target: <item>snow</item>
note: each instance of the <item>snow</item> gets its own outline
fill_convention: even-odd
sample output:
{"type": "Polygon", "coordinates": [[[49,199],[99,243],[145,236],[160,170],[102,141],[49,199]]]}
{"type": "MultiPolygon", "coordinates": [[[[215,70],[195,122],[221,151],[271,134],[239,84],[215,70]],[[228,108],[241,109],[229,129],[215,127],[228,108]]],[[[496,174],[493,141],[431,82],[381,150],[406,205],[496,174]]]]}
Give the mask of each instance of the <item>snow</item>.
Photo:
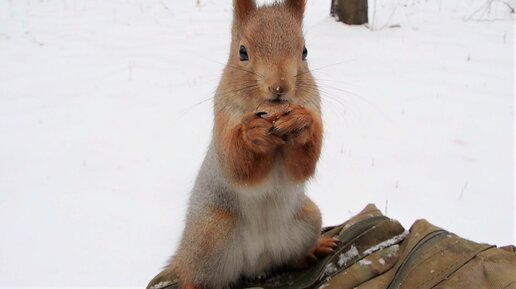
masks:
{"type": "Polygon", "coordinates": [[[162,281],[164,282],[160,282],[150,287],[150,289],[161,289],[173,283],[170,281],[162,281]]]}
{"type": "MultiPolygon", "coordinates": [[[[159,271],[176,248],[182,228],[188,194],[209,141],[211,128],[211,98],[228,53],[231,1],[200,0],[199,8],[194,0],[28,0],[22,1],[0,0],[0,287],[143,287],[159,271]]],[[[420,217],[472,240],[503,245],[516,242],[513,154],[514,140],[514,20],[503,1],[473,0],[396,0],[370,1],[372,21],[371,27],[349,27],[330,19],[328,0],[308,0],[305,28],[310,63],[323,93],[325,140],[317,174],[307,191],[320,207],[326,225],[340,223],[372,202],[407,227],[420,217]]]]}
{"type": "MultiPolygon", "coordinates": [[[[375,252],[399,243],[402,242],[409,233],[409,231],[404,231],[403,233],[393,237],[389,239],[375,245],[369,248],[362,253],[365,255],[369,255],[375,252]]],[[[398,247],[394,247],[396,251],[398,247]]]]}
{"type": "Polygon", "coordinates": [[[372,264],[372,261],[365,259],[363,259],[358,262],[359,264],[359,265],[363,266],[367,266],[372,264]]]}
{"type": "Polygon", "coordinates": [[[328,263],[325,267],[323,273],[324,274],[320,277],[322,278],[326,276],[329,276],[338,271],[337,267],[332,263],[328,263]]]}
{"type": "Polygon", "coordinates": [[[356,247],[357,246],[352,245],[350,249],[344,253],[340,254],[337,263],[339,267],[341,267],[345,265],[351,260],[359,255],[359,253],[356,247]]]}

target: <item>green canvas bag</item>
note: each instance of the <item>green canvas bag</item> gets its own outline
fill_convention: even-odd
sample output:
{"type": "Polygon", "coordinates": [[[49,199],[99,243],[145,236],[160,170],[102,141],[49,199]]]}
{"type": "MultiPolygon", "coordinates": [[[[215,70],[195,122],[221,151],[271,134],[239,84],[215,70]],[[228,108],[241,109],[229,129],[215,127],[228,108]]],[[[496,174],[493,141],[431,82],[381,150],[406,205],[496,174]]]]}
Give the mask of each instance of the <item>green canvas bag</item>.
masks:
{"type": "MultiPolygon", "coordinates": [[[[237,289],[309,289],[313,288],[322,289],[462,289],[516,289],[516,255],[514,247],[497,248],[491,245],[476,243],[459,237],[424,220],[417,220],[407,232],[398,221],[386,217],[373,205],[368,205],[365,209],[341,225],[323,229],[322,235],[337,237],[340,241],[334,253],[320,260],[310,268],[293,270],[287,269],[251,280],[242,280],[232,288],[237,289]]],[[[171,272],[163,271],[150,282],[147,289],[180,289],[176,278],[171,272]]]]}

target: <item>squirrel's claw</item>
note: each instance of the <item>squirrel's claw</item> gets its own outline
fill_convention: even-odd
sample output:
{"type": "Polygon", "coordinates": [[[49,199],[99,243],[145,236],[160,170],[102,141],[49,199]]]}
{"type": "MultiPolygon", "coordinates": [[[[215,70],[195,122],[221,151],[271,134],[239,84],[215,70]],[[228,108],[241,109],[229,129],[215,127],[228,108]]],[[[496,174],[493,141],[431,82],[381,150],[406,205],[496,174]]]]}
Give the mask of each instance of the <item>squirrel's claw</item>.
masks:
{"type": "Polygon", "coordinates": [[[317,242],[317,243],[314,247],[310,253],[311,253],[317,256],[322,257],[326,256],[334,252],[334,250],[337,246],[338,239],[331,237],[321,237],[317,242]]]}

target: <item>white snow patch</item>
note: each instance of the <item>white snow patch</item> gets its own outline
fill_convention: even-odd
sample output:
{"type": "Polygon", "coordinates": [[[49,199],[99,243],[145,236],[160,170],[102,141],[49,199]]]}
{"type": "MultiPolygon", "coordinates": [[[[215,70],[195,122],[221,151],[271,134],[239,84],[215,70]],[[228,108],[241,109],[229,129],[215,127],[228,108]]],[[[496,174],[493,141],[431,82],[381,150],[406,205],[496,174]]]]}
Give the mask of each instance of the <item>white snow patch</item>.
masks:
{"type": "Polygon", "coordinates": [[[350,249],[344,253],[343,253],[339,255],[339,259],[337,263],[339,267],[341,267],[346,264],[352,259],[359,255],[359,253],[357,249],[353,244],[350,249]]]}
{"type": "Polygon", "coordinates": [[[165,287],[171,284],[173,282],[169,281],[163,281],[161,282],[156,284],[150,287],[150,289],[160,289],[165,287]]]}
{"type": "Polygon", "coordinates": [[[382,258],[381,258],[378,260],[379,262],[382,266],[385,265],[385,260],[382,258]]]}
{"type": "Polygon", "coordinates": [[[397,244],[391,247],[391,253],[388,255],[389,257],[392,256],[392,253],[399,251],[399,245],[397,244]]]}
{"type": "Polygon", "coordinates": [[[325,267],[324,271],[324,275],[327,276],[328,276],[336,272],[337,271],[337,267],[332,263],[328,263],[325,267]]]}
{"type": "Polygon", "coordinates": [[[408,231],[404,231],[403,233],[393,237],[394,238],[389,239],[378,244],[364,251],[364,255],[368,255],[373,253],[377,251],[401,242],[409,233],[408,231]]]}
{"type": "Polygon", "coordinates": [[[373,262],[367,259],[363,259],[358,262],[361,266],[365,266],[373,264],[371,263],[373,262]]]}

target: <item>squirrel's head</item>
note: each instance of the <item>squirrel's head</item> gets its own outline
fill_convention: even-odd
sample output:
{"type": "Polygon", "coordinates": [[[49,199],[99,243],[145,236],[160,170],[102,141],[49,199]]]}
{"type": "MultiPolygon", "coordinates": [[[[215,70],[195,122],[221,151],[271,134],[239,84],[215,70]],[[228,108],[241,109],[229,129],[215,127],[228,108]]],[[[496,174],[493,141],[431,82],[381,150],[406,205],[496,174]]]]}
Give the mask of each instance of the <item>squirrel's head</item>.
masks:
{"type": "Polygon", "coordinates": [[[231,103],[236,104],[243,110],[250,110],[266,100],[287,100],[294,103],[302,104],[308,102],[318,103],[311,94],[318,96],[314,83],[306,62],[308,52],[306,47],[302,30],[302,23],[306,0],[286,0],[268,6],[258,7],[254,0],[233,0],[234,15],[232,33],[232,39],[230,57],[217,95],[231,97],[231,103]]]}

